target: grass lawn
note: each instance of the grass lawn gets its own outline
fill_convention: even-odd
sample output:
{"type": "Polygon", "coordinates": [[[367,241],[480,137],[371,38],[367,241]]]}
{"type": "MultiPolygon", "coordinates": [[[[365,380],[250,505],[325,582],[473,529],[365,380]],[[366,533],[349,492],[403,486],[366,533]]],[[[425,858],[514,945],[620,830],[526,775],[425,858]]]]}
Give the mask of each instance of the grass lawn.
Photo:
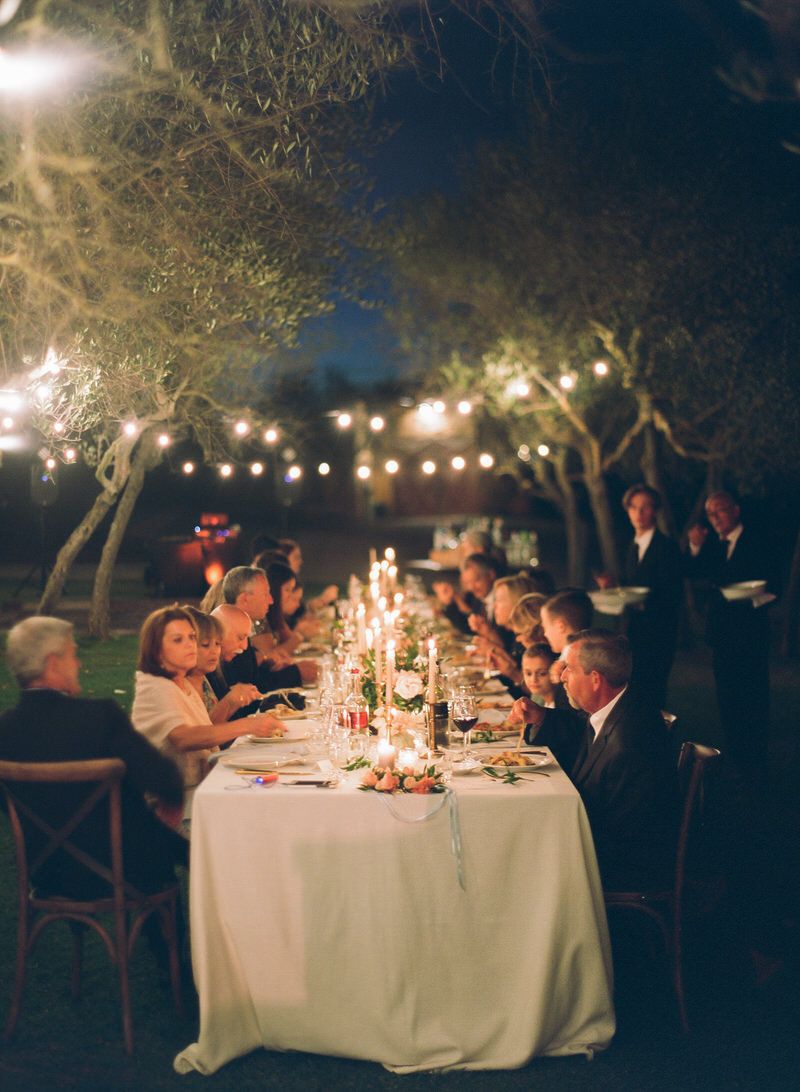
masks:
{"type": "MultiPolygon", "coordinates": [[[[173,1013],[169,992],[160,986],[149,951],[142,943],[133,957],[132,982],[136,1052],[132,1060],[123,1051],[115,981],[99,943],[88,942],[83,1002],[75,1009],[69,999],[67,934],[58,928],[46,931],[34,954],[18,1032],[12,1043],[0,1046],[0,1089],[7,1092],[53,1089],[265,1089],[454,1089],[592,1090],[758,1089],[762,1092],[800,1088],[800,1050],[796,952],[788,951],[786,970],[762,990],[755,990],[746,956],[746,926],[737,916],[741,903],[726,899],[716,912],[689,931],[689,999],[695,1034],[686,1039],[679,1033],[670,992],[658,959],[648,961],[643,936],[626,933],[618,949],[617,992],[619,1031],[609,1050],[589,1063],[584,1058],[538,1059],[520,1071],[435,1073],[398,1077],[373,1064],[309,1055],[256,1052],[233,1062],[211,1077],[175,1075],[172,1057],[196,1037],[198,1017],[192,1012],[182,1021],[173,1013]]],[[[796,835],[779,828],[793,817],[796,759],[795,726],[800,695],[797,665],[781,664],[775,670],[776,759],[783,775],[777,779],[770,830],[775,869],[765,868],[758,897],[766,903],[792,893],[775,888],[788,873],[800,874],[796,835]]],[[[679,714],[683,736],[715,743],[719,736],[706,653],[682,653],[669,705],[679,714]]],[[[121,636],[104,643],[81,640],[84,693],[114,699],[130,709],[137,638],[121,636]]],[[[13,865],[7,824],[0,823],[0,1019],[6,1016],[15,943],[13,865]]],[[[748,830],[743,822],[729,827],[730,809],[722,811],[720,853],[729,860],[741,849],[748,830]]],[[[0,709],[14,703],[17,689],[0,665],[0,709]]],[[[364,962],[375,958],[365,937],[364,962]]],[[[797,911],[796,892],[785,908],[797,911]]],[[[468,952],[464,958],[481,959],[481,953],[468,952]]],[[[420,968],[420,974],[435,973],[435,968],[420,968]]]]}

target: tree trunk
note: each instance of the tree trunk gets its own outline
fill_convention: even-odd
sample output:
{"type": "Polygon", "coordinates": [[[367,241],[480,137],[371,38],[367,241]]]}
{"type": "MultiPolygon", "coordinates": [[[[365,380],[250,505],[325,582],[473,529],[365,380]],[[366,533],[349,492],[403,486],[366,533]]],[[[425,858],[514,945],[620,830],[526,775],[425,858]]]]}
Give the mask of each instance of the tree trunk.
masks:
{"type": "Polygon", "coordinates": [[[92,535],[106,514],[115,503],[119,494],[119,489],[103,489],[96,498],[92,506],[58,552],[56,559],[39,602],[37,610],[41,614],[51,614],[59,604],[65,583],[70,571],[80,552],[92,535]]]}
{"type": "Polygon", "coordinates": [[[565,458],[558,455],[553,460],[554,472],[561,498],[561,508],[565,524],[567,551],[567,580],[570,585],[584,587],[586,580],[586,542],[585,527],[579,513],[578,502],[573,482],[567,471],[565,458]]]}
{"type": "Polygon", "coordinates": [[[157,464],[160,458],[148,436],[143,436],[137,449],[126,484],[120,498],[106,539],[95,575],[88,624],[89,634],[103,640],[108,638],[110,631],[110,588],[118,553],[137,500],[142,490],[147,472],[157,464]]]}
{"type": "Polygon", "coordinates": [[[652,424],[647,424],[643,430],[643,450],[641,462],[641,467],[645,483],[658,491],[662,501],[662,506],[658,515],[658,523],[661,531],[670,536],[676,536],[676,527],[674,515],[665,486],[662,463],[662,444],[658,433],[652,424]]]}
{"type": "Polygon", "coordinates": [[[585,467],[584,478],[595,522],[601,554],[603,569],[616,584],[619,580],[619,562],[612,515],[604,475],[585,467]]]}
{"type": "Polygon", "coordinates": [[[781,637],[780,650],[783,655],[787,656],[796,657],[798,652],[798,617],[800,613],[800,529],[798,529],[792,559],[784,607],[785,614],[781,637]]]}

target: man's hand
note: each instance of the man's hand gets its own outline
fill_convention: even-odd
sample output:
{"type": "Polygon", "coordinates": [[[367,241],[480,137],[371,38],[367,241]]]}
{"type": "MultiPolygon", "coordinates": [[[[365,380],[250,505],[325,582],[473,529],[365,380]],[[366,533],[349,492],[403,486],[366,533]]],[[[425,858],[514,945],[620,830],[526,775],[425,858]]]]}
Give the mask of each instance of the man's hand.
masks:
{"type": "Polygon", "coordinates": [[[292,662],[292,658],[290,654],[283,649],[277,648],[272,650],[267,658],[270,666],[274,670],[278,670],[289,666],[292,662]]]}
{"type": "Polygon", "coordinates": [[[488,652],[490,663],[492,668],[499,670],[502,674],[516,683],[522,682],[522,673],[513,657],[503,649],[497,646],[490,646],[488,652]]]}
{"type": "Polygon", "coordinates": [[[509,724],[515,725],[520,724],[524,732],[525,725],[532,724],[539,728],[544,718],[546,710],[525,696],[515,700],[507,719],[509,724]]]}
{"type": "Polygon", "coordinates": [[[296,662],[296,666],[299,668],[302,681],[306,684],[316,682],[319,674],[319,666],[315,660],[301,660],[296,662]]]}

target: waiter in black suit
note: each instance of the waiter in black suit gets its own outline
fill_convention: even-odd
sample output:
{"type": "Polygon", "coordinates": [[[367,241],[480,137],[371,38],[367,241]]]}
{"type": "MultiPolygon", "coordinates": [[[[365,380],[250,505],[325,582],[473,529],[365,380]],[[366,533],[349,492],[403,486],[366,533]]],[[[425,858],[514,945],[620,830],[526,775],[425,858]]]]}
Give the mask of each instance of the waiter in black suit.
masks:
{"type": "MultiPolygon", "coordinates": [[[[562,677],[571,705],[588,716],[582,741],[570,776],[584,803],[591,826],[603,884],[609,890],[639,890],[666,882],[673,869],[677,826],[676,761],[668,734],[658,710],[629,688],[633,661],[627,638],[602,629],[586,629],[576,634],[566,648],[566,664],[562,677]]],[[[542,728],[565,715],[561,710],[517,710],[523,699],[511,711],[518,717],[536,716],[542,728]]]]}
{"type": "Polygon", "coordinates": [[[626,556],[623,577],[626,585],[646,587],[650,590],[644,603],[633,606],[627,611],[627,634],[633,653],[633,683],[660,709],[665,708],[668,679],[676,653],[679,618],[683,589],[683,564],[678,544],[663,534],[656,526],[657,514],[661,506],[660,493],[641,482],[627,489],[622,502],[635,533],[626,556]]]}
{"type": "MultiPolygon", "coordinates": [[[[124,878],[141,891],[157,891],[175,881],[174,866],[187,864],[188,842],[170,827],[179,824],[183,810],[183,783],[178,767],[137,732],[115,701],[80,698],[79,662],[70,624],[58,618],[33,616],[17,624],[9,631],[6,649],[8,663],[22,690],[17,706],[0,714],[0,759],[16,762],[62,762],[115,757],[127,763],[121,787],[124,878]],[[155,812],[145,804],[144,793],[152,794],[158,800],[155,812]]],[[[110,892],[105,882],[66,853],[55,854],[37,876],[37,888],[44,894],[72,895],[77,898],[105,897],[110,892]]],[[[18,792],[56,828],[63,824],[86,794],[81,785],[18,785],[18,792]]],[[[74,834],[73,841],[110,866],[108,820],[96,809],[74,834]]]]}
{"type": "Polygon", "coordinates": [[[769,551],[760,536],[749,526],[744,526],[738,501],[726,490],[710,494],[705,503],[705,512],[714,534],[698,524],[690,529],[687,570],[692,577],[707,580],[710,585],[706,637],[712,648],[717,701],[729,757],[737,768],[754,771],[766,757],[770,709],[769,655],[769,622],[766,603],[759,597],[727,600],[720,589],[746,581],[766,580],[770,585],[772,568],[769,551]]]}

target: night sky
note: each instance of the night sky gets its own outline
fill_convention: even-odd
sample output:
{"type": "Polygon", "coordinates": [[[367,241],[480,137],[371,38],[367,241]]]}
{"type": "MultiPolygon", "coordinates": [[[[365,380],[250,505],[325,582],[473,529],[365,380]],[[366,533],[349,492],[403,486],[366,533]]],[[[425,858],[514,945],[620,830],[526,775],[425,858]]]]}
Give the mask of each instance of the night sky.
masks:
{"type": "MultiPolygon", "coordinates": [[[[547,19],[559,45],[545,57],[546,83],[534,62],[532,78],[537,105],[551,103],[563,117],[571,110],[593,111],[599,126],[614,125],[617,116],[629,123],[632,100],[636,103],[639,156],[664,157],[666,169],[706,171],[733,152],[736,169],[754,178],[756,193],[763,184],[795,187],[800,179],[800,158],[783,149],[780,141],[793,138],[798,106],[759,106],[728,91],[716,70],[735,67],[743,56],[758,57],[770,50],[755,21],[745,18],[736,3],[722,0],[698,7],[677,1],[653,5],[624,0],[573,0],[554,5],[547,19]]],[[[428,58],[429,71],[394,76],[376,110],[376,121],[398,127],[373,161],[377,195],[391,209],[395,202],[435,190],[457,197],[458,164],[481,143],[524,137],[530,126],[529,72],[509,46],[498,53],[496,43],[469,22],[454,16],[441,29],[440,43],[449,70],[440,80],[432,57],[428,58]]],[[[379,310],[364,311],[344,301],[332,316],[306,324],[301,341],[304,356],[314,359],[320,372],[333,368],[359,383],[387,373],[401,373],[412,364],[398,352],[389,326],[379,310]]],[[[371,285],[374,300],[385,298],[385,284],[371,285]]]]}

